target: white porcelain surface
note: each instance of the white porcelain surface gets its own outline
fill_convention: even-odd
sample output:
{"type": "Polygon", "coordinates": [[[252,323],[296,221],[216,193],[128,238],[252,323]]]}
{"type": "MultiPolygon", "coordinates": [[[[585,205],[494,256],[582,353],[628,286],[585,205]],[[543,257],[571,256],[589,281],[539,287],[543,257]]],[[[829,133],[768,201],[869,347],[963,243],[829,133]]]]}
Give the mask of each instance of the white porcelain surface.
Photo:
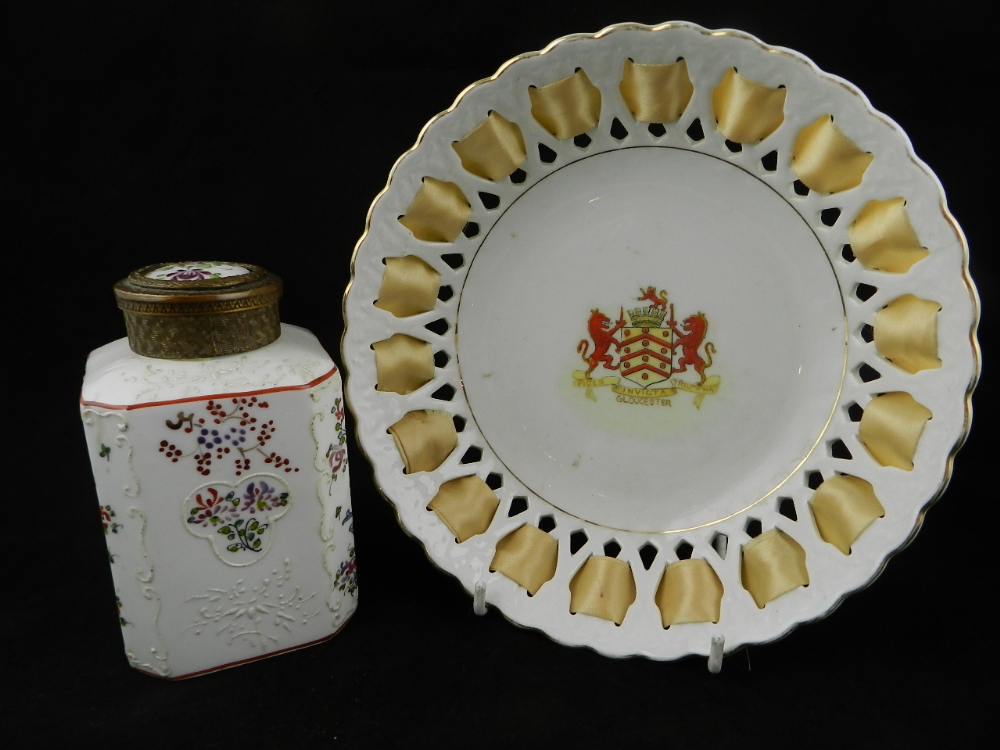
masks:
{"type": "Polygon", "coordinates": [[[123,338],[96,349],[90,355],[81,397],[83,401],[114,405],[133,405],[239,391],[301,387],[328,373],[334,366],[331,357],[318,345],[314,335],[300,327],[282,324],[280,337],[268,346],[251,352],[204,359],[174,360],[140,357],[129,348],[127,339],[123,338]]]}
{"type": "MultiPolygon", "coordinates": [[[[740,511],[781,484],[812,449],[829,420],[839,393],[846,353],[844,308],[831,264],[812,231],[791,206],[763,182],[725,161],[680,149],[648,147],[601,153],[575,162],[544,179],[510,207],[483,242],[469,270],[458,311],[458,363],[472,415],[500,462],[535,494],[568,513],[597,524],[627,530],[657,532],[705,525],[740,511]],[[679,391],[656,407],[626,402],[607,387],[590,401],[571,375],[587,365],[574,347],[585,335],[591,309],[599,308],[614,321],[621,310],[649,305],[637,299],[649,284],[665,291],[678,319],[702,310],[716,351],[707,374],[720,376],[720,389],[695,408],[691,396],[679,391]]],[[[602,366],[591,377],[616,375],[602,366]]],[[[681,378],[697,384],[697,374],[690,370],[681,378]]],[[[642,385],[620,378],[624,387],[642,385]]]]}
{"type": "Polygon", "coordinates": [[[156,360],[131,353],[124,338],[95,351],[89,362],[80,403],[104,521],[126,652],[133,667],[164,677],[188,676],[316,642],[335,634],[355,610],[357,592],[342,389],[338,370],[311,332],[285,324],[277,342],[252,352],[209,360],[179,361],[156,360]]]}
{"type": "Polygon", "coordinates": [[[897,125],[872,109],[859,90],[789,50],[767,47],[749,35],[678,23],[652,29],[634,25],[566,39],[505,65],[495,77],[465,91],[453,108],[428,123],[416,146],[400,159],[370,213],[368,230],[356,249],[343,352],[361,444],[374,465],[378,484],[435,564],[458,578],[469,593],[486,584],[486,602],[520,625],[538,628],[563,644],[588,646],[610,656],[644,655],[662,660],[709,652],[712,635],[724,635],[726,650],[779,638],[797,624],[826,615],[849,593],[869,583],[916,531],[926,506],[942,492],[969,424],[968,395],[978,374],[975,292],[967,276],[964,237],[947,210],[940,186],[897,125]],[[649,284],[666,291],[680,319],[703,311],[717,352],[707,374],[720,376],[719,388],[694,409],[692,393],[679,391],[668,407],[616,402],[611,387],[593,388],[593,401],[572,385],[573,371],[587,369],[576,349],[594,307],[614,321],[649,284]],[[795,192],[791,153],[797,133],[827,113],[858,148],[875,156],[860,186],[831,195],[795,192]],[[848,227],[865,203],[903,196],[913,229],[930,254],[903,275],[873,271],[844,255],[848,227]],[[941,368],[909,374],[881,357],[862,332],[884,305],[907,293],[942,303],[937,325],[941,368]],[[920,439],[912,472],[881,466],[860,442],[848,407],[899,389],[933,411],[920,439]],[[767,86],[788,88],[782,125],[762,141],[733,152],[714,126],[711,93],[729,68],[767,86]],[[843,471],[870,481],[886,512],[843,554],[820,538],[808,506],[812,472],[827,478],[843,471]],[[750,521],[784,532],[804,548],[811,582],[758,608],[741,582],[740,561],[750,521]],[[633,119],[618,90],[624,62],[672,63],[684,57],[695,91],[682,117],[658,136],[633,119]],[[662,627],[653,596],[660,577],[685,543],[717,573],[725,588],[720,622],[662,627]],[[602,93],[600,119],[584,146],[552,137],[532,116],[528,89],[565,78],[581,67],[602,93]],[[569,582],[589,555],[602,555],[613,541],[634,573],[637,595],[622,624],[569,612],[569,582]],[[451,144],[467,136],[493,109],[518,125],[526,143],[525,180],[492,182],[465,171],[451,144]],[[399,222],[426,176],[455,183],[469,200],[479,233],[447,243],[420,242],[399,222]],[[387,428],[416,409],[443,409],[465,420],[458,447],[436,471],[407,474],[387,428]],[[551,517],[558,546],[557,573],[533,595],[490,567],[497,542],[517,527],[551,517]],[[443,482],[471,473],[500,475],[499,508],[488,529],[460,544],[427,505],[443,482]],[[388,255],[422,257],[456,293],[426,313],[402,319],[375,307],[388,255]],[[449,357],[431,382],[406,396],[378,391],[372,344],[401,332],[428,342],[449,357]],[[663,462],[631,472],[621,466],[634,451],[663,462]],[[778,512],[780,498],[791,498],[798,513],[795,522],[778,512]],[[876,367],[882,378],[866,383],[858,373],[864,362],[876,367]],[[842,439],[853,459],[835,459],[830,449],[842,439]],[[473,446],[483,449],[480,461],[463,464],[460,458],[473,446]],[[449,402],[432,396],[446,383],[458,390],[449,402]],[[647,570],[638,551],[651,545],[658,553],[647,570]],[[615,118],[629,131],[622,141],[610,135],[615,118]],[[449,324],[442,336],[424,327],[440,318],[449,324]],[[761,157],[777,150],[777,169],[765,169],[761,157]],[[477,193],[495,194],[499,205],[487,210],[477,193]],[[687,134],[696,118],[705,126],[700,141],[687,134]],[[570,537],[582,530],[585,546],[571,553],[570,537]],[[832,227],[821,220],[828,207],[841,210],[832,227]],[[855,294],[859,283],[877,288],[866,301],[855,294]],[[541,161],[538,143],[556,152],[554,162],[541,161]],[[518,497],[526,498],[528,510],[509,516],[518,497]],[[441,256],[462,255],[458,269],[441,256]]]}

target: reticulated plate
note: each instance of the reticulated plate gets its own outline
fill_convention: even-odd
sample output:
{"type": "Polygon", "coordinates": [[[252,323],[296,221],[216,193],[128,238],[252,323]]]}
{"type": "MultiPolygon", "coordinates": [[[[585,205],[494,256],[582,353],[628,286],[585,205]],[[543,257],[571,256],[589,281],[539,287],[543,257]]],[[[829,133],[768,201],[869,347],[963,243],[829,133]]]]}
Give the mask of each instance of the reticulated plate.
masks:
{"type": "Polygon", "coordinates": [[[347,392],[377,483],[434,562],[517,624],[541,629],[557,641],[617,656],[639,654],[659,659],[708,653],[713,636],[724,636],[726,650],[773,639],[832,610],[846,594],[867,584],[916,531],[927,506],[943,491],[970,420],[969,397],[978,373],[977,304],[962,233],[948,212],[940,186],[896,124],[872,109],[861,92],[790,50],[769,47],[747,34],[673,23],[655,27],[628,24],[559,40],[541,52],[517,58],[461,94],[451,109],[432,120],[394,168],[354,254],[352,283],[345,297],[347,392]]]}

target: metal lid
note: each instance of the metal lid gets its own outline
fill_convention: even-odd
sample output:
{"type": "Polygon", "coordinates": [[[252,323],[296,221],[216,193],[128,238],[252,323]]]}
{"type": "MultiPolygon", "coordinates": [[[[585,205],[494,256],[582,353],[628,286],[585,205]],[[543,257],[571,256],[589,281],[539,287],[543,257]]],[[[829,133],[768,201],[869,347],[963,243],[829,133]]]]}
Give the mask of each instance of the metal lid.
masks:
{"type": "Polygon", "coordinates": [[[276,340],[280,334],[278,302],[282,294],[282,283],[280,278],[255,265],[223,262],[179,262],[155,264],[138,269],[114,286],[118,306],[124,313],[130,348],[140,355],[166,359],[194,359],[241,353],[262,347],[276,340]]]}

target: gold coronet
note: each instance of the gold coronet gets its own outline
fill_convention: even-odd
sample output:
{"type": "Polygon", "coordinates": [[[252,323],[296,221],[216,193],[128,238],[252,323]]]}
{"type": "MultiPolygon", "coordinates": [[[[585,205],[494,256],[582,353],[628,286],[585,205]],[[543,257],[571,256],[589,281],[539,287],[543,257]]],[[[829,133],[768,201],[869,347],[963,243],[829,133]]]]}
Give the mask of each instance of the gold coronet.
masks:
{"type": "Polygon", "coordinates": [[[644,308],[635,308],[627,311],[632,327],[641,327],[656,328],[661,327],[666,314],[666,310],[660,308],[650,307],[644,308]]]}

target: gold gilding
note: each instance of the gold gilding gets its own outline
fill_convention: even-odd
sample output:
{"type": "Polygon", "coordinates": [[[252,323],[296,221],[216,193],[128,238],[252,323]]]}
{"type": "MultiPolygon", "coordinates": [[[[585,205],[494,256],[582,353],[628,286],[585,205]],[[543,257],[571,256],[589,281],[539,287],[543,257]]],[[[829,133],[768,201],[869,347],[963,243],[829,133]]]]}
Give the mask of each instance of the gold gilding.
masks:
{"type": "Polygon", "coordinates": [[[812,190],[822,193],[837,193],[857,186],[861,183],[864,173],[874,158],[872,154],[863,152],[833,124],[833,116],[826,114],[802,129],[797,136],[793,149],[792,166],[800,181],[812,190]]]}
{"type": "MultiPolygon", "coordinates": [[[[233,276],[195,279],[157,278],[150,275],[165,269],[175,270],[189,264],[169,262],[150,265],[134,271],[114,285],[115,300],[124,315],[130,348],[138,354],[149,357],[175,360],[198,359],[243,353],[266,346],[279,338],[281,331],[278,303],[282,295],[282,280],[260,267],[245,263],[221,264],[240,267],[245,272],[233,276]]],[[[206,268],[213,264],[193,263],[206,268]]]]}
{"type": "Polygon", "coordinates": [[[499,572],[517,583],[533,595],[539,590],[541,586],[555,575],[558,551],[558,544],[557,540],[538,528],[530,525],[523,525],[497,542],[496,551],[489,570],[499,572]]]}
{"type": "Polygon", "coordinates": [[[740,75],[730,67],[712,93],[712,103],[718,130],[730,141],[747,144],[759,142],[775,131],[784,120],[783,108],[787,92],[786,88],[771,88],[740,75]]]}
{"type": "Polygon", "coordinates": [[[452,147],[460,158],[463,168],[475,175],[493,181],[498,181],[505,178],[521,166],[526,156],[525,144],[519,127],[506,119],[495,111],[491,111],[487,118],[462,139],[453,143],[452,147]]]}
{"type": "Polygon", "coordinates": [[[570,139],[595,127],[600,119],[601,103],[601,90],[593,85],[583,70],[579,69],[571,76],[538,88],[529,88],[529,95],[531,102],[531,114],[538,123],[558,139],[570,139]]]}
{"type": "Polygon", "coordinates": [[[932,412],[905,392],[893,392],[875,396],[865,409],[860,422],[858,437],[875,459],[883,466],[890,466],[909,471],[913,470],[913,458],[926,421],[932,418],[932,412]]]}
{"type": "Polygon", "coordinates": [[[885,510],[876,496],[872,484],[858,477],[846,475],[836,475],[824,481],[814,493],[809,504],[821,538],[834,546],[844,554],[850,554],[852,545],[866,528],[877,519],[885,515],[885,510]]]}
{"type": "Polygon", "coordinates": [[[719,622],[724,587],[716,572],[705,559],[689,559],[678,561],[666,566],[655,595],[656,604],[660,611],[662,624],[664,628],[679,624],[709,622],[719,622]]]}
{"type": "Polygon", "coordinates": [[[373,305],[391,313],[397,317],[405,317],[429,311],[435,307],[440,287],[440,274],[419,257],[410,255],[405,257],[385,258],[386,267],[378,298],[373,305]]]}
{"type": "Polygon", "coordinates": [[[402,333],[397,333],[387,339],[372,343],[375,355],[378,391],[397,393],[401,395],[409,394],[433,379],[435,372],[432,346],[427,342],[402,333]]]}
{"type": "Polygon", "coordinates": [[[631,113],[637,121],[649,123],[671,123],[679,119],[688,105],[693,94],[694,88],[689,76],[686,61],[682,59],[670,64],[638,64],[626,58],[619,90],[631,113]]]}
{"type": "Polygon", "coordinates": [[[753,539],[744,546],[742,551],[741,572],[743,586],[752,596],[758,608],[762,608],[770,601],[801,586],[807,586],[809,582],[805,551],[796,541],[779,529],[775,528],[753,539]]]}
{"type": "Polygon", "coordinates": [[[942,363],[938,356],[937,325],[937,315],[941,308],[940,303],[919,298],[911,294],[906,294],[892,301],[876,314],[874,325],[874,341],[879,354],[910,374],[923,370],[940,368],[942,363]]]}
{"type": "Polygon", "coordinates": [[[590,556],[569,583],[571,595],[570,608],[571,614],[585,614],[608,620],[620,625],[624,619],[628,609],[636,597],[636,587],[631,567],[625,562],[608,556],[590,556]]]}
{"type": "Polygon", "coordinates": [[[438,492],[427,507],[435,512],[453,534],[459,544],[488,529],[499,503],[495,494],[484,481],[475,475],[471,475],[447,481],[441,485],[438,492]]]}
{"type": "Polygon", "coordinates": [[[930,253],[922,246],[909,220],[905,205],[905,199],[898,197],[882,201],[872,200],[862,208],[848,230],[848,238],[853,254],[865,267],[893,273],[904,273],[930,253]]]}
{"type": "Polygon", "coordinates": [[[416,239],[432,242],[451,242],[459,235],[466,224],[471,213],[471,208],[464,195],[456,184],[439,180],[428,176],[424,178],[421,186],[404,216],[399,219],[400,223],[411,231],[416,239]]]}
{"type": "Polygon", "coordinates": [[[457,433],[450,414],[442,411],[416,410],[408,413],[388,429],[394,440],[404,463],[404,473],[432,471],[438,468],[447,458],[457,445],[457,433]]]}

